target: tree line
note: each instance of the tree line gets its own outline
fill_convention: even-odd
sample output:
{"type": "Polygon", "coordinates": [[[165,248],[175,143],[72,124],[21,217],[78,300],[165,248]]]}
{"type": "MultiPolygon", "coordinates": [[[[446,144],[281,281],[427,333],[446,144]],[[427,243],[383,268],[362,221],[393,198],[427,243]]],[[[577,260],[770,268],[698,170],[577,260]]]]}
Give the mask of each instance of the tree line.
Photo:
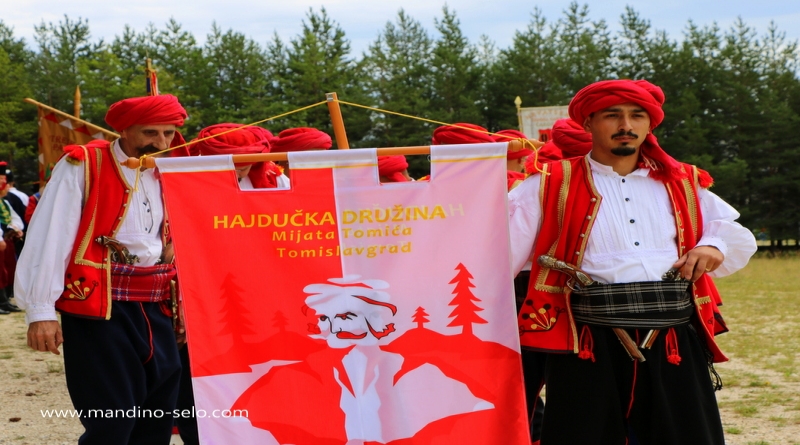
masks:
{"type": "MultiPolygon", "coordinates": [[[[71,111],[75,86],[82,88],[82,119],[104,126],[103,117],[110,104],[123,98],[144,94],[144,60],[150,57],[158,73],[160,91],[177,95],[190,114],[183,131],[188,140],[203,127],[223,121],[249,123],[323,100],[326,92],[336,91],[342,100],[445,122],[472,122],[494,131],[518,126],[514,98],[520,96],[524,106],[566,105],[577,90],[594,81],[611,78],[646,79],[664,88],[666,121],[655,132],[665,150],[681,161],[695,163],[715,177],[714,191],[742,212],[741,223],[773,240],[800,239],[800,91],[798,42],[790,40],[773,24],[762,34],[740,19],[728,29],[688,22],[679,39],[673,38],[628,6],[620,15],[620,30],[612,32],[605,21],[591,21],[589,7],[574,2],[555,20],[548,20],[538,8],[533,10],[526,28],[516,31],[510,47],[498,48],[487,35],[471,43],[464,35],[456,12],[444,6],[431,31],[401,9],[362,54],[354,54],[344,30],[324,9],[308,11],[299,34],[285,41],[276,34],[263,45],[239,32],[213,25],[203,44],[172,18],[161,29],[152,24],[140,32],[127,26],[109,42],[92,39],[88,20],[69,18],[36,26],[33,44],[14,36],[13,29],[0,21],[0,137],[0,158],[10,162],[21,184],[36,181],[36,109],[20,100],[27,96],[61,110],[71,111]]],[[[423,145],[429,143],[435,124],[343,105],[343,114],[352,147],[423,145]]],[[[265,124],[273,133],[292,126],[311,126],[333,134],[326,107],[318,107],[265,124]]],[[[422,173],[424,160],[412,160],[412,173],[422,173]]]]}

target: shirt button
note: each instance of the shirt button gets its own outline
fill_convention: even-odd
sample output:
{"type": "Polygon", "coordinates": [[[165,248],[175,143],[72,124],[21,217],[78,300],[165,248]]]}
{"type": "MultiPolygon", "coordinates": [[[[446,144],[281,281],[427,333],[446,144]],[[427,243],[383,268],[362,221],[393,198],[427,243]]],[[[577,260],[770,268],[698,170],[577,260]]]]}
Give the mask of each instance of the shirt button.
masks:
{"type": "Polygon", "coordinates": [[[625,198],[626,203],[627,202],[630,201],[630,198],[625,198]]]}
{"type": "Polygon", "coordinates": [[[623,184],[624,182],[625,184],[626,180],[624,178],[621,180],[623,184]]]}
{"type": "Polygon", "coordinates": [[[635,221],[636,220],[632,219],[631,218],[630,223],[634,224],[632,223],[635,223],[635,221]]]}
{"type": "Polygon", "coordinates": [[[640,243],[637,241],[638,242],[634,242],[635,247],[636,246],[639,246],[640,243]]]}

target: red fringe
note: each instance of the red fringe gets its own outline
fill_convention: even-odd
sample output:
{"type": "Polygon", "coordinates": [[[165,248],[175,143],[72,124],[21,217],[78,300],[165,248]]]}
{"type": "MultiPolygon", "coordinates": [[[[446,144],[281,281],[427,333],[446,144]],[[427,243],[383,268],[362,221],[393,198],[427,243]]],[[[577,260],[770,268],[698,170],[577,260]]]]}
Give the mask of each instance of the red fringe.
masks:
{"type": "Polygon", "coordinates": [[[80,161],[84,161],[86,156],[84,149],[79,145],[68,145],[63,147],[64,153],[67,156],[73,159],[80,161]]]}
{"type": "Polygon", "coordinates": [[[677,336],[675,332],[674,328],[670,328],[667,333],[665,342],[668,362],[674,365],[679,365],[682,359],[679,354],[677,336]]]}
{"type": "Polygon", "coordinates": [[[596,362],[593,350],[593,337],[590,330],[588,325],[584,325],[581,331],[580,338],[579,337],[580,351],[578,357],[586,360],[590,359],[592,362],[596,362]]]}
{"type": "Polygon", "coordinates": [[[702,169],[698,168],[698,182],[700,187],[705,188],[709,188],[714,184],[714,180],[712,176],[706,171],[702,169]]]}

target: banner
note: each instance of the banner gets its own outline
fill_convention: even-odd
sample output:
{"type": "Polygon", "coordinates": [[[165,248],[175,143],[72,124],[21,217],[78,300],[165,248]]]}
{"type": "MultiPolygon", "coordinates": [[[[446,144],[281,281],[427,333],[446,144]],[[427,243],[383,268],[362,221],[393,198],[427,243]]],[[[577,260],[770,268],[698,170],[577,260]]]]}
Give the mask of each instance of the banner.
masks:
{"type": "Polygon", "coordinates": [[[39,179],[42,185],[48,180],[55,164],[63,153],[63,146],[73,144],[84,144],[96,139],[115,140],[118,136],[108,131],[90,124],[80,119],[67,117],[38,106],[39,134],[38,142],[39,148],[39,179]]]}
{"type": "Polygon", "coordinates": [[[568,105],[563,106],[528,107],[520,109],[520,120],[522,127],[521,131],[530,137],[539,139],[543,142],[550,140],[550,131],[556,120],[569,118],[568,105]]]}
{"type": "Polygon", "coordinates": [[[509,252],[506,187],[506,143],[431,147],[432,173],[430,182],[379,184],[375,149],[289,153],[292,189],[239,190],[230,156],[157,159],[170,220],[183,298],[199,431],[203,444],[294,444],[298,445],[413,444],[529,444],[509,252]]]}

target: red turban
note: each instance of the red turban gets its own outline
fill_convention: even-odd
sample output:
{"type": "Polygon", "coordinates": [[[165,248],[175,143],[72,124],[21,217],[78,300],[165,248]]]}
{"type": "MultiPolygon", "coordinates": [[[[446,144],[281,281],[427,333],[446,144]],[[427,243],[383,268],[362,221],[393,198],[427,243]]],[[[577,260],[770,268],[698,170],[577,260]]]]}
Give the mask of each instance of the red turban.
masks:
{"type": "Polygon", "coordinates": [[[393,182],[406,182],[409,180],[401,173],[408,168],[408,164],[404,155],[396,155],[394,156],[378,156],[378,166],[379,176],[388,178],[393,182]]]}
{"type": "MultiPolygon", "coordinates": [[[[270,151],[269,141],[273,137],[271,132],[261,127],[230,123],[222,123],[207,127],[200,131],[197,140],[207,138],[194,143],[201,155],[248,154],[266,153],[270,151]],[[221,136],[209,137],[220,133],[221,136]]],[[[272,162],[256,162],[250,169],[248,176],[255,188],[277,188],[277,178],[281,173],[277,166],[272,162]]]]}
{"type": "Polygon", "coordinates": [[[551,131],[551,135],[552,141],[563,154],[563,158],[567,158],[584,156],[590,152],[592,148],[592,135],[586,131],[579,123],[571,119],[559,119],[554,124],[551,131]]]}
{"type": "Polygon", "coordinates": [[[434,130],[432,140],[432,145],[448,145],[480,143],[488,143],[495,142],[494,138],[490,135],[486,129],[477,125],[466,123],[457,123],[453,125],[441,126],[434,130]]]}
{"type": "Polygon", "coordinates": [[[187,116],[185,109],[181,106],[177,98],[172,95],[158,95],[152,96],[136,97],[122,100],[111,105],[105,117],[105,121],[116,131],[120,132],[134,125],[171,125],[182,126],[187,116]]]}
{"type": "Polygon", "coordinates": [[[201,155],[242,154],[252,154],[270,152],[270,140],[274,136],[267,130],[257,126],[243,126],[242,124],[226,123],[222,123],[207,127],[200,131],[197,139],[206,139],[196,142],[197,147],[201,155]],[[209,138],[208,137],[223,133],[222,135],[209,138]]]}
{"type": "Polygon", "coordinates": [[[664,120],[664,113],[662,107],[665,100],[664,94],[660,87],[656,86],[645,80],[607,80],[594,83],[585,87],[578,92],[569,104],[569,115],[573,120],[582,125],[590,114],[617,105],[625,103],[634,103],[639,105],[647,111],[651,121],[650,126],[651,130],[659,125],[664,120]]]}
{"type": "MultiPolygon", "coordinates": [[[[526,135],[519,131],[511,129],[502,130],[493,135],[493,140],[496,142],[506,142],[517,139],[528,139],[526,135]]],[[[524,145],[520,149],[512,152],[510,148],[507,152],[507,159],[510,160],[520,159],[533,153],[532,149],[524,145]]]]}
{"type": "MultiPolygon", "coordinates": [[[[665,100],[664,94],[660,87],[656,86],[645,80],[607,80],[594,83],[580,90],[571,101],[569,107],[570,117],[578,123],[584,123],[591,113],[624,103],[633,103],[639,105],[648,112],[650,119],[650,130],[658,126],[664,119],[664,113],[662,107],[665,100]]],[[[664,152],[659,145],[656,137],[650,131],[641,145],[639,166],[651,169],[650,176],[663,182],[668,182],[684,178],[688,174],[680,169],[680,165],[676,160],[664,152]]]]}
{"type": "Polygon", "coordinates": [[[330,149],[332,146],[332,139],[328,134],[314,128],[302,127],[285,129],[280,132],[277,138],[272,138],[272,152],[286,152],[301,151],[319,149],[330,149]]]}

